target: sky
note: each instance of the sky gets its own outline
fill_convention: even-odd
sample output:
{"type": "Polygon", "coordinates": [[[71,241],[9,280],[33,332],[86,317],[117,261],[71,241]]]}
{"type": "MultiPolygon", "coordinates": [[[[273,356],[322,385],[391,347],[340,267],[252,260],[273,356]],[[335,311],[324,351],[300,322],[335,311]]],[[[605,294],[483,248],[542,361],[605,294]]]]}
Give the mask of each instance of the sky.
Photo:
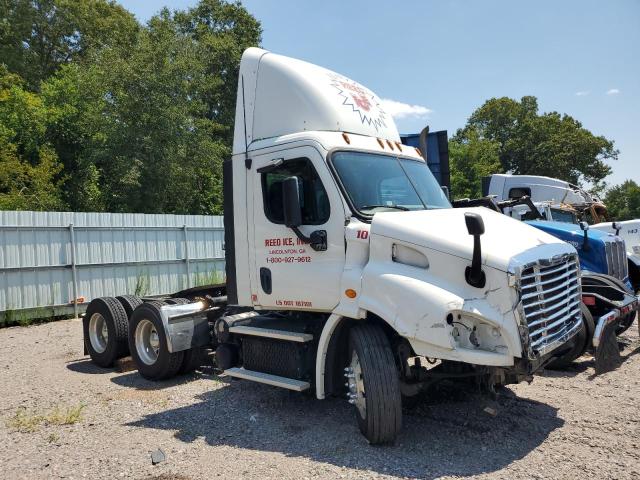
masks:
{"type": "MultiPolygon", "coordinates": [[[[518,99],[525,95],[537,96],[541,112],[555,111],[573,116],[592,132],[612,140],[620,151],[619,160],[610,162],[614,173],[605,180],[611,185],[631,178],[640,184],[640,0],[538,0],[534,2],[503,0],[406,0],[402,1],[360,0],[246,0],[241,3],[263,24],[262,47],[273,52],[294,57],[329,68],[363,84],[385,99],[401,133],[419,132],[427,123],[432,131],[447,129],[450,135],[463,126],[472,112],[489,98],[505,96],[518,99]]],[[[197,0],[118,0],[143,23],[164,6],[174,9],[183,9],[196,4],[197,0]]]]}

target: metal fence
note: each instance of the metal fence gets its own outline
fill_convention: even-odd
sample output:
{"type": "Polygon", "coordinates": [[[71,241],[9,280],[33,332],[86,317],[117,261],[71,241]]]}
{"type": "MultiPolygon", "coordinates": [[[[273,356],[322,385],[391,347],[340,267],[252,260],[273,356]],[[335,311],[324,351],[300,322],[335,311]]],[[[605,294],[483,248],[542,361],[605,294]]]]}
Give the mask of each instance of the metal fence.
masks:
{"type": "Polygon", "coordinates": [[[82,312],[90,300],[97,297],[128,294],[147,295],[161,295],[196,286],[224,281],[224,239],[223,218],[219,216],[196,216],[186,215],[0,211],[0,322],[19,322],[23,319],[82,312]]]}

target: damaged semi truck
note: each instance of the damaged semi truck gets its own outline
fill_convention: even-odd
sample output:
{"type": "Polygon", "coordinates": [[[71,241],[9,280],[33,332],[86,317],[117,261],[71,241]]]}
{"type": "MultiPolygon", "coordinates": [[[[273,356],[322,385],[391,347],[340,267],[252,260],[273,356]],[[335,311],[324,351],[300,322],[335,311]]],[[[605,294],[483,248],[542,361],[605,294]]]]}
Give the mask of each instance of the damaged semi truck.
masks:
{"type": "Polygon", "coordinates": [[[634,322],[640,305],[630,282],[624,241],[616,235],[589,228],[587,223],[578,221],[579,212],[568,203],[535,202],[528,195],[536,195],[538,199],[543,195],[560,195],[564,202],[571,201],[575,203],[581,190],[571,185],[571,190],[563,189],[563,182],[553,180],[550,186],[543,183],[546,177],[523,176],[496,174],[483,179],[483,191],[487,196],[476,199],[460,199],[452,202],[455,207],[482,206],[520,220],[574,246],[577,251],[581,269],[582,293],[583,328],[579,333],[574,349],[549,364],[554,368],[565,367],[589,350],[594,355],[596,374],[618,367],[620,360],[616,336],[627,330],[634,322]]]}
{"type": "Polygon", "coordinates": [[[453,209],[418,150],[401,144],[395,124],[375,94],[365,87],[327,69],[251,47],[243,55],[239,73],[233,155],[224,165],[224,201],[226,284],[180,292],[162,300],[131,297],[94,299],[83,319],[85,347],[95,362],[106,367],[129,351],[141,375],[151,379],[164,379],[197,366],[206,350],[215,350],[216,365],[226,375],[293,390],[313,392],[318,399],[339,395],[352,404],[359,428],[370,443],[391,443],[401,430],[402,398],[414,396],[430,384],[443,378],[470,377],[489,387],[531,380],[535,371],[572,349],[582,324],[580,306],[581,286],[576,251],[572,246],[523,223],[483,208],[453,209]]]}

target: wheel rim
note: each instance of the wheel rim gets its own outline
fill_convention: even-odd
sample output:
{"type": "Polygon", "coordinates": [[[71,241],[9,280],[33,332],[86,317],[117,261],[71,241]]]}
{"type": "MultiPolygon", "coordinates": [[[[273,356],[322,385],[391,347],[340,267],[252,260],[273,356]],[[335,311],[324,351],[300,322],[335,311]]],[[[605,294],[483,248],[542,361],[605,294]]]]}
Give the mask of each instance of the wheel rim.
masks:
{"type": "Polygon", "coordinates": [[[95,313],[90,317],[89,324],[89,337],[92,348],[98,353],[102,353],[107,349],[109,334],[106,319],[99,313],[95,313]]]}
{"type": "Polygon", "coordinates": [[[149,319],[142,319],[137,325],[135,333],[135,339],[136,349],[138,356],[142,362],[148,365],[152,365],[157,361],[160,347],[160,341],[158,333],[154,324],[149,319]]]}
{"type": "Polygon", "coordinates": [[[362,418],[365,418],[366,414],[366,399],[361,365],[356,351],[353,350],[350,366],[345,369],[345,376],[347,379],[347,386],[349,389],[349,403],[355,404],[362,418]]]}

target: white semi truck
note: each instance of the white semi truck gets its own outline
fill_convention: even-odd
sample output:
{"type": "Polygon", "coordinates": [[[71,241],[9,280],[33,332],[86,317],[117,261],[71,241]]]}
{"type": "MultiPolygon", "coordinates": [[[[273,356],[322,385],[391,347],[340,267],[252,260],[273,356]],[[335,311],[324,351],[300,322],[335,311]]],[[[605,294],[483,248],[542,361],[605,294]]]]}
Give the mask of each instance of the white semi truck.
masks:
{"type": "Polygon", "coordinates": [[[342,395],[353,405],[360,429],[370,443],[392,443],[401,428],[402,398],[414,396],[432,382],[451,377],[471,377],[489,388],[532,379],[534,372],[571,349],[582,326],[580,273],[574,247],[523,223],[483,208],[453,209],[417,149],[401,145],[395,124],[373,92],[348,78],[311,64],[251,47],[243,54],[239,74],[233,155],[224,165],[224,201],[226,284],[180,292],[162,300],[125,297],[93,299],[83,320],[86,349],[96,363],[106,367],[129,351],[141,375],[151,379],[163,379],[198,366],[205,350],[215,350],[216,365],[225,375],[298,391],[312,391],[318,399],[342,395]]]}

